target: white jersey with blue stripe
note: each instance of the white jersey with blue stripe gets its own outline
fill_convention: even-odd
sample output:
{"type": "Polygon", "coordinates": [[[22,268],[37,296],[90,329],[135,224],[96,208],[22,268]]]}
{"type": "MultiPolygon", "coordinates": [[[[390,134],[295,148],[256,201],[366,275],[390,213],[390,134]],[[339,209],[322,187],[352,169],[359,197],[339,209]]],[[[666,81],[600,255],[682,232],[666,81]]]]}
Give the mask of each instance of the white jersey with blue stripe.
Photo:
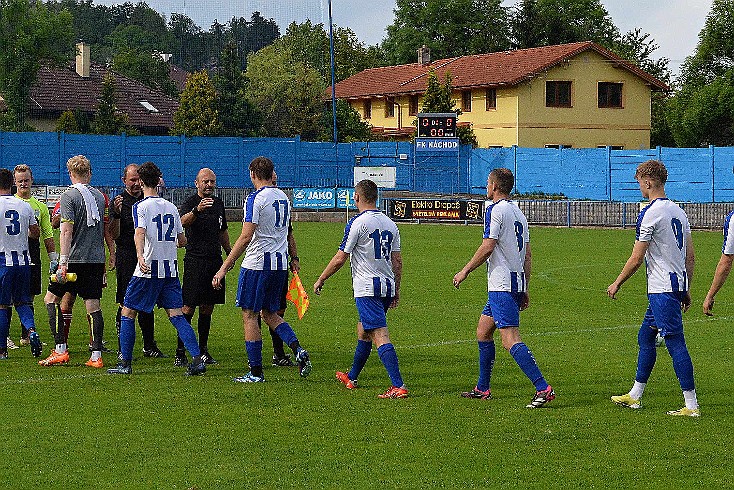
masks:
{"type": "Polygon", "coordinates": [[[722,248],[722,253],[728,255],[734,255],[734,226],[730,226],[732,218],[734,215],[734,209],[726,217],[724,223],[723,232],[724,236],[724,240],[722,248]]]}
{"type": "Polygon", "coordinates": [[[150,273],[144,274],[140,269],[140,264],[136,266],[134,276],[148,278],[163,278],[178,277],[177,246],[177,235],[184,232],[177,208],[170,202],[158,196],[150,196],[133,204],[132,211],[135,229],[141,228],[145,229],[144,262],[151,267],[150,273]]]}
{"type": "Polygon", "coordinates": [[[28,239],[29,227],[38,223],[33,210],[27,202],[10,195],[2,195],[0,199],[0,221],[2,228],[0,232],[0,263],[9,266],[31,265],[31,261],[28,249],[28,239]]]}
{"type": "Polygon", "coordinates": [[[384,214],[377,210],[366,210],[353,217],[346,226],[343,240],[339,248],[344,252],[350,254],[350,263],[351,267],[354,297],[393,297],[395,293],[395,280],[391,257],[392,252],[400,252],[400,235],[396,224],[384,214]]]}
{"type": "Polygon", "coordinates": [[[527,292],[527,286],[524,271],[524,264],[527,245],[530,241],[527,219],[516,204],[506,199],[502,199],[489,205],[485,211],[484,224],[484,239],[490,238],[496,240],[496,245],[487,262],[488,291],[519,292],[527,292]]]}
{"type": "Polygon", "coordinates": [[[659,293],[683,291],[688,291],[688,281],[685,263],[687,243],[690,235],[690,227],[688,219],[684,211],[675,203],[666,198],[658,198],[643,208],[638,217],[636,229],[636,240],[649,243],[645,256],[647,276],[647,293],[659,293]]]}
{"type": "Polygon", "coordinates": [[[252,223],[256,225],[253,237],[247,247],[241,267],[250,270],[288,270],[287,238],[291,207],[289,199],[284,192],[276,187],[265,186],[248,195],[245,203],[243,223],[252,223]]]}

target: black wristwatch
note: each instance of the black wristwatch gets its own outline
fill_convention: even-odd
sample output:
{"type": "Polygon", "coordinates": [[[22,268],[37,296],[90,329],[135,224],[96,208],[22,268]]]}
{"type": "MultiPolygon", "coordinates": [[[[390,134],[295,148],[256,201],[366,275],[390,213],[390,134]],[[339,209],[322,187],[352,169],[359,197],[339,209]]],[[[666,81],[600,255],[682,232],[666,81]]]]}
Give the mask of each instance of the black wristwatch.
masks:
{"type": "Polygon", "coordinates": [[[297,260],[295,261],[300,261],[298,256],[294,255],[290,257],[291,262],[292,261],[297,260]]]}
{"type": "Polygon", "coordinates": [[[194,207],[191,212],[192,212],[194,216],[198,216],[200,213],[200,211],[198,209],[198,205],[194,207]]]}

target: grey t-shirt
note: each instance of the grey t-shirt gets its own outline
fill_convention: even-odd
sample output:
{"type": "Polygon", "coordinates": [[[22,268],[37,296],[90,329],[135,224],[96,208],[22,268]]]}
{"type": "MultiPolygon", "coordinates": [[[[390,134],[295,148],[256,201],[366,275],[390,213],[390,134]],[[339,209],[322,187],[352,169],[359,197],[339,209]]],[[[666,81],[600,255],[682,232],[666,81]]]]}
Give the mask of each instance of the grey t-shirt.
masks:
{"type": "Polygon", "coordinates": [[[69,263],[105,263],[106,259],[104,239],[104,225],[107,220],[107,200],[101,192],[87,184],[86,186],[94,197],[99,211],[100,221],[93,226],[87,226],[87,216],[85,204],[82,195],[79,190],[72,188],[67,189],[60,197],[60,210],[62,222],[68,222],[73,223],[72,241],[69,256],[69,263]]]}

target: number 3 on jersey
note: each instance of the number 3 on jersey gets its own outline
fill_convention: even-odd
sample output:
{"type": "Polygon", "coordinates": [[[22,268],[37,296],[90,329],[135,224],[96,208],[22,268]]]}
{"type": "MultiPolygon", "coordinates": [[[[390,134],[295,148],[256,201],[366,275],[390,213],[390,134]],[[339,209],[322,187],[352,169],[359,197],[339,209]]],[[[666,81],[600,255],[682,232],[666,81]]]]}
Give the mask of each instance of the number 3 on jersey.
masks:
{"type": "Polygon", "coordinates": [[[516,235],[518,247],[518,251],[521,252],[523,249],[524,243],[523,234],[524,228],[521,222],[515,220],[514,225],[515,235],[516,235]]]}
{"type": "Polygon", "coordinates": [[[385,260],[390,260],[393,237],[392,233],[388,231],[382,231],[376,229],[368,236],[373,239],[374,252],[376,260],[384,259],[385,260]]]}
{"type": "Polygon", "coordinates": [[[14,210],[7,210],[4,217],[10,220],[10,224],[6,226],[6,230],[8,235],[17,235],[21,232],[21,227],[19,219],[19,213],[14,210]]]}

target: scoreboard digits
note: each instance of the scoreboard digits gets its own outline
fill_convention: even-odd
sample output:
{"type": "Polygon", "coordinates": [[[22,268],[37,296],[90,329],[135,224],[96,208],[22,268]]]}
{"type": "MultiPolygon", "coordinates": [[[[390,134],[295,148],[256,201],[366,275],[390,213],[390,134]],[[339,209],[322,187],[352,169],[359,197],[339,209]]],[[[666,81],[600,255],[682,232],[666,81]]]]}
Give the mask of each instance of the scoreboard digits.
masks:
{"type": "Polygon", "coordinates": [[[457,115],[454,113],[422,113],[418,115],[418,137],[441,138],[456,138],[456,123],[457,115]]]}

